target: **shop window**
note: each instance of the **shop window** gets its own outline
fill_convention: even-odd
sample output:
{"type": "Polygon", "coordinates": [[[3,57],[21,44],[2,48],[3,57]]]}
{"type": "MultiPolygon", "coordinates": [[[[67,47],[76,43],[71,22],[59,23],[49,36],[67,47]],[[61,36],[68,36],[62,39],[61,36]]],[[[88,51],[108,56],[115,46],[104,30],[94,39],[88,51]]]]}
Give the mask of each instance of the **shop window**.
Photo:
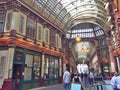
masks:
{"type": "Polygon", "coordinates": [[[31,80],[32,78],[32,72],[33,60],[33,55],[29,54],[26,54],[25,65],[26,63],[27,67],[25,67],[24,76],[24,80],[31,80]]]}
{"type": "Polygon", "coordinates": [[[48,58],[46,57],[44,61],[44,78],[46,79],[50,78],[48,76],[48,72],[49,62],[48,58]]]}
{"type": "Polygon", "coordinates": [[[40,63],[41,61],[41,57],[38,55],[26,54],[25,65],[26,63],[27,67],[25,67],[25,73],[24,71],[25,75],[24,76],[24,80],[39,80],[40,78],[41,73],[40,73],[41,71],[41,67],[40,63]]]}
{"type": "Polygon", "coordinates": [[[21,15],[20,17],[20,21],[19,30],[20,33],[23,33],[24,23],[24,16],[21,15]]]}
{"type": "Polygon", "coordinates": [[[59,65],[58,61],[59,63],[58,59],[54,58],[56,57],[49,56],[51,57],[46,57],[44,63],[44,73],[45,71],[44,75],[45,77],[43,78],[47,79],[51,79],[58,78],[59,74],[59,67],[58,69],[59,65]]]}
{"type": "Polygon", "coordinates": [[[51,58],[49,64],[50,65],[49,70],[49,78],[54,78],[54,65],[55,63],[54,58],[51,58]]]}
{"type": "Polygon", "coordinates": [[[28,17],[27,24],[27,28],[26,33],[27,37],[34,39],[35,39],[35,34],[36,26],[36,22],[33,20],[29,18],[28,17]]]}
{"type": "Polygon", "coordinates": [[[40,77],[40,69],[41,71],[40,64],[40,56],[34,56],[34,60],[33,73],[34,74],[33,77],[35,79],[39,79],[40,77]]]}
{"type": "Polygon", "coordinates": [[[0,32],[4,31],[3,30],[3,26],[4,22],[5,14],[4,12],[0,12],[0,32]]]}
{"type": "Polygon", "coordinates": [[[58,69],[59,66],[58,59],[55,59],[55,65],[54,76],[56,79],[59,75],[59,67],[58,69]]]}

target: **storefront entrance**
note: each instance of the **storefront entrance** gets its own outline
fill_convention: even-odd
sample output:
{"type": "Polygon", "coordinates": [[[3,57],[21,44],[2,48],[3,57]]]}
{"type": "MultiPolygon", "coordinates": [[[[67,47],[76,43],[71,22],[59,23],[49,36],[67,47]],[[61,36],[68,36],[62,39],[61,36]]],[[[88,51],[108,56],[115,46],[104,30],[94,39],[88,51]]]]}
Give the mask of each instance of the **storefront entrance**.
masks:
{"type": "Polygon", "coordinates": [[[12,84],[12,90],[20,90],[21,83],[22,75],[22,65],[20,64],[14,64],[13,69],[14,67],[13,71],[12,84]]]}
{"type": "Polygon", "coordinates": [[[22,65],[20,64],[14,64],[14,65],[13,69],[14,67],[13,71],[12,84],[12,90],[20,90],[21,83],[22,75],[22,65]]]}
{"type": "Polygon", "coordinates": [[[22,78],[23,62],[24,61],[23,56],[24,53],[20,51],[16,51],[15,53],[13,67],[12,80],[12,90],[22,90],[23,87],[22,86],[23,79],[22,78]]]}

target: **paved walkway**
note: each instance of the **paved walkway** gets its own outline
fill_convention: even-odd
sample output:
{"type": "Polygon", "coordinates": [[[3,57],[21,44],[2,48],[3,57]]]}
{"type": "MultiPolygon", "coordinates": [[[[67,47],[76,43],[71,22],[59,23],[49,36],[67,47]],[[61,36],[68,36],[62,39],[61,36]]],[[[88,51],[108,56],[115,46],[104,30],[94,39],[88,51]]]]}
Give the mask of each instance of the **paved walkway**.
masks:
{"type": "MultiPolygon", "coordinates": [[[[57,84],[55,85],[49,86],[36,88],[32,89],[28,89],[31,90],[65,90],[63,88],[63,84],[57,84]]],[[[103,90],[112,90],[112,87],[110,83],[110,80],[105,80],[103,84],[103,82],[95,83],[92,85],[93,88],[90,88],[94,90],[97,90],[96,85],[98,85],[98,86],[102,84],[102,86],[103,90]],[[95,86],[96,87],[94,87],[94,86],[95,86]]],[[[87,86],[84,90],[90,90],[91,89],[89,88],[90,87],[91,87],[90,85],[88,88],[87,86]]],[[[101,90],[100,88],[99,90],[101,90]]]]}
{"type": "MultiPolygon", "coordinates": [[[[46,87],[42,87],[31,89],[28,90],[65,90],[63,88],[63,84],[56,84],[58,85],[54,85],[46,87]]],[[[84,89],[87,90],[91,90],[88,88],[84,89]]]]}

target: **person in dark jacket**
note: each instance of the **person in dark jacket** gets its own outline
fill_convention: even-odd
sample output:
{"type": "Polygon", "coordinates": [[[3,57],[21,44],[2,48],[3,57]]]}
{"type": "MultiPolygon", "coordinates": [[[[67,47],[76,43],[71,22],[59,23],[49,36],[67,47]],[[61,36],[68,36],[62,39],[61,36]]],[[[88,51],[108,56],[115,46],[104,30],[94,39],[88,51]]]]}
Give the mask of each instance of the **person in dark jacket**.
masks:
{"type": "Polygon", "coordinates": [[[83,87],[81,77],[77,74],[75,74],[72,80],[73,83],[76,83],[81,84],[81,90],[83,90],[83,87]]]}

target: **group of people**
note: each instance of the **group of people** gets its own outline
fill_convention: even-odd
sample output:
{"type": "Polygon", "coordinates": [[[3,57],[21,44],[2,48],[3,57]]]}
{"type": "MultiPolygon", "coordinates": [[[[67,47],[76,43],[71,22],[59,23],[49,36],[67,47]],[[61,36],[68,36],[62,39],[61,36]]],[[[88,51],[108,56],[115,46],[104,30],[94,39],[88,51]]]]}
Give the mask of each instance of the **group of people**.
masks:
{"type": "MultiPolygon", "coordinates": [[[[95,79],[95,77],[98,77],[96,76],[91,72],[87,73],[82,74],[84,73],[78,74],[79,73],[72,74],[70,73],[70,69],[71,68],[67,67],[65,72],[64,72],[63,76],[64,90],[70,90],[70,84],[73,83],[77,83],[81,84],[81,90],[84,90],[84,87],[88,84],[93,84],[93,83],[95,79]]],[[[115,72],[112,78],[111,79],[111,84],[113,88],[113,90],[120,90],[120,74],[116,72],[115,72]]]]}
{"type": "Polygon", "coordinates": [[[113,77],[111,79],[111,84],[113,88],[113,90],[120,90],[120,74],[116,72],[115,72],[113,77]]]}
{"type": "Polygon", "coordinates": [[[81,90],[85,89],[83,88],[87,86],[86,85],[94,83],[93,82],[93,80],[94,76],[92,72],[86,73],[86,71],[83,75],[83,73],[79,74],[80,73],[71,74],[69,70],[69,67],[67,67],[66,70],[63,75],[63,76],[64,90],[70,90],[70,84],[73,83],[77,83],[81,84],[81,90]]]}

